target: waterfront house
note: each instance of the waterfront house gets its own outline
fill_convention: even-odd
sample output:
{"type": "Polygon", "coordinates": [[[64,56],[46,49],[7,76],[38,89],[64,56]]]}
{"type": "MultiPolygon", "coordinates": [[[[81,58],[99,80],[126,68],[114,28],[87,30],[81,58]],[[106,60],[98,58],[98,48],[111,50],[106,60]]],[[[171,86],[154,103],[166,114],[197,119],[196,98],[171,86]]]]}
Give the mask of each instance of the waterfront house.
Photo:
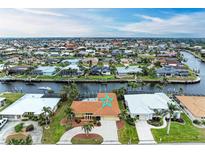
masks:
{"type": "Polygon", "coordinates": [[[55,112],[57,108],[58,103],[60,102],[60,98],[45,98],[44,99],[43,94],[26,94],[15,102],[2,111],[0,113],[0,117],[3,118],[9,118],[9,120],[21,120],[24,116],[29,115],[39,116],[43,111],[43,107],[50,107],[53,112],[55,112]]]}
{"type": "Polygon", "coordinates": [[[205,96],[176,96],[177,99],[180,104],[184,110],[189,116],[192,120],[198,119],[199,120],[204,120],[205,118],[205,96]]]}
{"type": "Polygon", "coordinates": [[[90,74],[93,75],[110,75],[110,70],[109,66],[101,66],[103,67],[97,66],[93,66],[90,70],[90,74]]]}
{"type": "Polygon", "coordinates": [[[91,120],[94,118],[106,120],[119,120],[118,114],[119,116],[120,112],[120,111],[117,98],[115,93],[98,93],[97,98],[93,100],[87,100],[77,101],[73,101],[71,107],[72,108],[74,112],[76,117],[81,119],[84,120],[91,120]]]}
{"type": "Polygon", "coordinates": [[[10,67],[8,70],[8,73],[11,74],[22,74],[29,73],[30,70],[31,72],[32,67],[28,66],[12,66],[14,67],[10,67]]]}
{"type": "Polygon", "coordinates": [[[40,66],[36,68],[33,72],[33,74],[38,75],[46,75],[50,76],[54,74],[56,71],[56,66],[40,66]]]}
{"type": "Polygon", "coordinates": [[[159,111],[159,112],[163,111],[168,110],[168,103],[172,101],[171,100],[168,96],[163,93],[156,93],[152,94],[136,94],[124,95],[125,102],[129,110],[131,117],[136,117],[140,119],[138,120],[147,120],[152,119],[155,114],[155,111],[159,111]]]}
{"type": "Polygon", "coordinates": [[[164,67],[157,69],[156,72],[157,76],[181,76],[185,77],[189,75],[189,71],[185,69],[182,69],[171,66],[164,66],[164,67]]]}
{"type": "Polygon", "coordinates": [[[62,68],[59,73],[61,74],[59,75],[72,75],[70,76],[75,75],[82,75],[83,73],[82,69],[81,71],[78,65],[74,64],[71,64],[67,66],[62,68]]]}
{"type": "Polygon", "coordinates": [[[137,66],[129,66],[127,67],[117,67],[116,70],[117,68],[117,73],[119,76],[123,76],[128,75],[134,73],[141,73],[142,71],[142,69],[137,66]]]}

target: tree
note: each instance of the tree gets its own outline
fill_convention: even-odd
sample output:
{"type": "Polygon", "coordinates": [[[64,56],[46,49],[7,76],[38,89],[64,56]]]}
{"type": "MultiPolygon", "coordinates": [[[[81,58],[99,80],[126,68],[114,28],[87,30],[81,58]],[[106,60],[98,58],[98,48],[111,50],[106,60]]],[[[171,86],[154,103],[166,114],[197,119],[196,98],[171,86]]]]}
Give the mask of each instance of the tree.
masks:
{"type": "Polygon", "coordinates": [[[66,108],[65,111],[67,118],[68,119],[71,121],[75,116],[75,113],[74,113],[72,108],[68,107],[70,108],[66,108]]]}
{"type": "Polygon", "coordinates": [[[3,70],[7,76],[9,74],[10,62],[6,62],[3,67],[3,70]]]}
{"type": "Polygon", "coordinates": [[[170,131],[171,123],[171,119],[173,116],[174,111],[176,111],[178,109],[176,105],[172,103],[168,103],[168,108],[169,118],[167,130],[167,135],[169,135],[170,131]]]}
{"type": "Polygon", "coordinates": [[[62,89],[62,94],[63,92],[67,94],[67,98],[69,98],[69,100],[72,100],[77,98],[79,94],[79,91],[77,85],[74,83],[69,84],[71,85],[64,85],[62,89]]]}
{"type": "Polygon", "coordinates": [[[92,130],[94,127],[94,125],[90,123],[88,124],[86,124],[82,126],[82,128],[87,136],[88,136],[88,135],[92,130]]]}
{"type": "Polygon", "coordinates": [[[125,109],[123,109],[119,115],[120,119],[122,119],[126,121],[128,116],[128,111],[125,109]]]}
{"type": "Polygon", "coordinates": [[[69,88],[69,90],[68,94],[70,99],[76,99],[78,97],[79,93],[79,91],[77,85],[75,83],[71,83],[68,88],[69,88]]]}
{"type": "Polygon", "coordinates": [[[90,74],[90,69],[89,68],[85,68],[84,71],[83,77],[84,76],[85,77],[90,74]]]}
{"type": "Polygon", "coordinates": [[[163,85],[161,84],[155,84],[155,87],[161,91],[163,89],[163,85]]]}
{"type": "Polygon", "coordinates": [[[114,93],[116,93],[118,99],[123,99],[124,96],[126,92],[126,89],[123,87],[118,89],[113,90],[114,93]]]}
{"type": "Polygon", "coordinates": [[[49,123],[52,112],[51,108],[49,107],[43,107],[43,114],[42,112],[43,117],[45,120],[46,127],[44,128],[48,129],[49,128],[48,123],[49,123]]]}
{"type": "Polygon", "coordinates": [[[128,82],[128,87],[132,87],[130,88],[135,89],[139,87],[140,85],[136,82],[128,82]]]}
{"type": "Polygon", "coordinates": [[[185,92],[184,91],[182,87],[180,87],[179,90],[179,95],[181,95],[185,92]]]}

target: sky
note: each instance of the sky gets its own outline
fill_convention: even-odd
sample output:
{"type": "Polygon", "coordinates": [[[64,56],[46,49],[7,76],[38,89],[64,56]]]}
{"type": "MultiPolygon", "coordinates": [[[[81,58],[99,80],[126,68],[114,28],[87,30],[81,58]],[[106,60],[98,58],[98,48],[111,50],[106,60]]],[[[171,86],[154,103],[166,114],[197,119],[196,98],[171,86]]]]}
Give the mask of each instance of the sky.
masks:
{"type": "Polygon", "coordinates": [[[98,9],[36,9],[21,8],[16,9],[0,9],[0,37],[171,37],[176,38],[181,37],[185,38],[186,37],[200,38],[205,37],[205,9],[144,9],[140,8],[136,9],[98,9]]]}

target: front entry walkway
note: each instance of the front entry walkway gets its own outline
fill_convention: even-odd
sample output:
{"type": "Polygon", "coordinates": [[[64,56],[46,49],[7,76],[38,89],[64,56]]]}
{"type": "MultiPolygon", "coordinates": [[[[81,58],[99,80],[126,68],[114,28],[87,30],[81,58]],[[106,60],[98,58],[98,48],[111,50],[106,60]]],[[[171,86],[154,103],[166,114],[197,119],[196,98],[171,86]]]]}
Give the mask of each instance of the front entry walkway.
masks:
{"type": "Polygon", "coordinates": [[[138,121],[135,123],[139,139],[139,144],[156,144],[156,143],[153,137],[150,126],[147,122],[148,121],[146,121],[140,120],[142,121],[138,121]]]}
{"type": "MultiPolygon", "coordinates": [[[[101,126],[99,127],[94,127],[91,132],[91,133],[95,133],[101,135],[103,138],[103,143],[101,144],[120,144],[118,140],[118,136],[117,131],[116,121],[108,120],[101,120],[101,126]]],[[[76,127],[64,133],[62,137],[61,137],[59,142],[57,143],[60,144],[72,144],[71,141],[72,137],[76,135],[84,132],[81,127],[76,127]]]]}

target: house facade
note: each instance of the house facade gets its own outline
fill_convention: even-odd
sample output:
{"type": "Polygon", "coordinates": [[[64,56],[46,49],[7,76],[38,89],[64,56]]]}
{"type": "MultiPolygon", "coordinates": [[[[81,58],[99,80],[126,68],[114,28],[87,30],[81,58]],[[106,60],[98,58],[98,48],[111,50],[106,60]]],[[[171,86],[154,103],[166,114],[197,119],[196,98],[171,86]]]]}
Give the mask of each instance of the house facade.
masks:
{"type": "Polygon", "coordinates": [[[118,114],[119,116],[120,112],[120,111],[116,95],[115,93],[98,93],[97,98],[93,100],[75,101],[72,102],[71,108],[72,108],[74,112],[76,117],[81,119],[88,120],[92,120],[94,117],[99,119],[106,120],[119,120],[118,114]]]}

